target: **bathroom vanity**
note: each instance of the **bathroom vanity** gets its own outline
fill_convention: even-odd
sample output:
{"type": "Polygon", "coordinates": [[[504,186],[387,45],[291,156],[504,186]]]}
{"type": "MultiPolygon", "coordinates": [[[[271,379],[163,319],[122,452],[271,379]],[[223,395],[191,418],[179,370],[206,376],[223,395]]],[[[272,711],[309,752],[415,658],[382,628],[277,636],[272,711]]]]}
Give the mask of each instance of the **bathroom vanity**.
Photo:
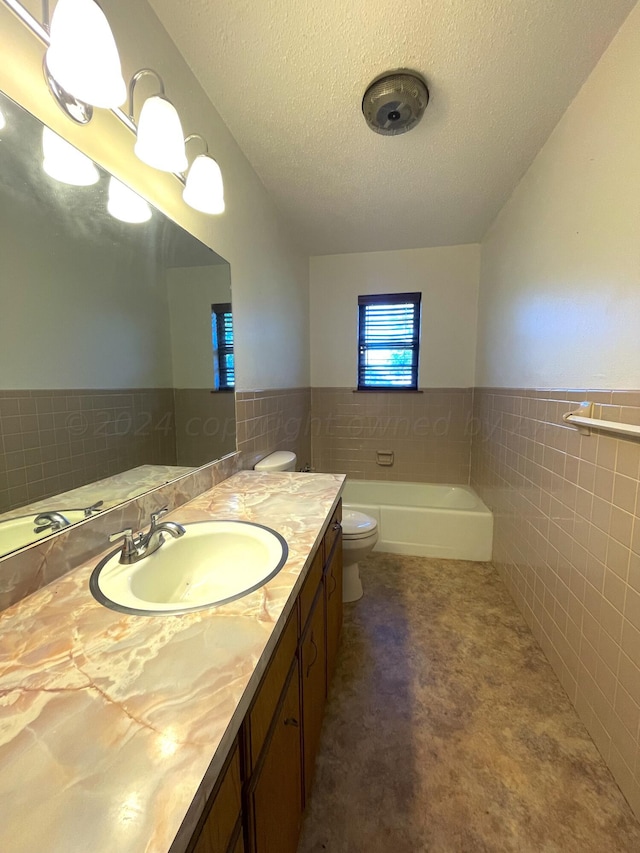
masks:
{"type": "Polygon", "coordinates": [[[295,853],[303,808],[310,791],[326,693],[335,662],[342,615],[340,503],[343,476],[240,472],[170,514],[180,523],[231,518],[267,525],[281,533],[289,544],[289,560],[268,585],[226,606],[174,616],[135,616],[112,611],[92,599],[87,583],[98,557],[70,572],[0,615],[0,849],[9,853],[100,851],[173,853],[227,851],[295,853]]]}
{"type": "Polygon", "coordinates": [[[243,722],[240,732],[188,848],[192,853],[224,853],[248,850],[254,853],[295,853],[305,804],[310,795],[327,691],[333,672],[342,622],[342,549],[340,533],[341,504],[337,505],[321,544],[315,551],[310,568],[265,674],[243,722]]]}

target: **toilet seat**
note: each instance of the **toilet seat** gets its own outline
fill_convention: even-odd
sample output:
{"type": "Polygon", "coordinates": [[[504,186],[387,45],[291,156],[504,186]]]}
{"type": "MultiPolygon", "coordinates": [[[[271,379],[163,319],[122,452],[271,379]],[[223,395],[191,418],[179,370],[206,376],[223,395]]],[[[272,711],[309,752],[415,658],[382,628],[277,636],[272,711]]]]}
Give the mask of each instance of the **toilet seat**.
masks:
{"type": "Polygon", "coordinates": [[[343,539],[351,541],[368,538],[377,533],[377,521],[373,518],[363,513],[352,510],[344,510],[342,520],[343,539]]]}

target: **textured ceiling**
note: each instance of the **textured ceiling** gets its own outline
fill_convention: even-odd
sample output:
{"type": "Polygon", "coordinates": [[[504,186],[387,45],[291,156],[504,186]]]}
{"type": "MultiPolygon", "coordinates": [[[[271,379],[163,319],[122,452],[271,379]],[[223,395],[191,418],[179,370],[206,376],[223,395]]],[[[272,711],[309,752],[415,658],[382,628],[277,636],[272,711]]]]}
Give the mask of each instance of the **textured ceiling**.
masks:
{"type": "Polygon", "coordinates": [[[299,0],[149,0],[151,4],[280,209],[295,226],[311,255],[446,245],[479,241],[633,6],[636,0],[348,0],[324,0],[312,3],[299,0]],[[360,110],[364,89],[377,74],[401,67],[414,69],[426,77],[432,98],[421,124],[405,135],[385,138],[368,130],[360,110]]]}

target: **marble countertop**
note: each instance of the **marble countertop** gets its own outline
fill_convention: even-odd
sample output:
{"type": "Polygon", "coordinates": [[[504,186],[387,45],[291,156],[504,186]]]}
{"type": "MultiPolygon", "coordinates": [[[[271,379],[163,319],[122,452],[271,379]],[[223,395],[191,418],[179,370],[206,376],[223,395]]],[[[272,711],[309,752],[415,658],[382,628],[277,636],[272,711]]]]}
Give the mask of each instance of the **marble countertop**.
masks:
{"type": "Polygon", "coordinates": [[[0,849],[5,853],[85,853],[89,848],[104,853],[183,853],[270,657],[344,484],[343,475],[282,473],[262,474],[245,471],[231,477],[167,516],[184,523],[214,518],[249,520],[275,528],[288,540],[289,558],[279,574],[258,591],[222,607],[176,616],[130,616],[98,605],[89,592],[88,581],[100,555],[0,614],[0,849]]]}

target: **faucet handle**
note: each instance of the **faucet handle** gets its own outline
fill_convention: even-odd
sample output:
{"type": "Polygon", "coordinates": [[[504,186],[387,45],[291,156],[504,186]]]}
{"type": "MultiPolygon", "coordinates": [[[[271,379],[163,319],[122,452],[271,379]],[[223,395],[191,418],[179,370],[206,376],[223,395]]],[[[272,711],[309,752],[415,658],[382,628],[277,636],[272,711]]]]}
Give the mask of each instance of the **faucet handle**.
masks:
{"type": "Polygon", "coordinates": [[[109,542],[112,543],[123,539],[124,541],[120,562],[125,562],[133,557],[137,552],[137,548],[132,528],[126,528],[119,532],[109,535],[109,542]]]}
{"type": "Polygon", "coordinates": [[[156,526],[158,521],[162,516],[166,515],[169,511],[168,505],[164,506],[155,512],[151,514],[150,519],[152,528],[156,526]]]}
{"type": "Polygon", "coordinates": [[[116,542],[120,539],[125,539],[125,541],[129,538],[133,539],[133,532],[132,528],[126,528],[121,531],[116,533],[110,534],[108,538],[110,543],[116,542]]]}
{"type": "Polygon", "coordinates": [[[100,500],[95,503],[83,509],[84,517],[89,519],[95,513],[96,513],[99,508],[103,506],[105,500],[100,500]]]}

